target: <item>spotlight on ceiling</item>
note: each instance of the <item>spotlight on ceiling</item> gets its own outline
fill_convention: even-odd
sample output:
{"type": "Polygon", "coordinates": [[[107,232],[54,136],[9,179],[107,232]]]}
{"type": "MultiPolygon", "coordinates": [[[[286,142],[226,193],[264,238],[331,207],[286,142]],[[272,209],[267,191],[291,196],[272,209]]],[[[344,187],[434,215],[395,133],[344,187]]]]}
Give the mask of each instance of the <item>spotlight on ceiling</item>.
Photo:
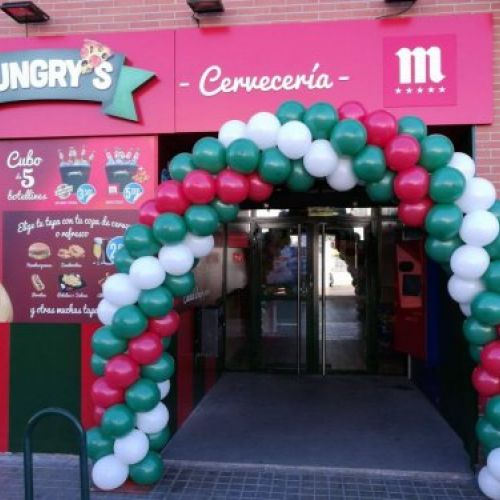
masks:
{"type": "Polygon", "coordinates": [[[224,8],[222,0],[187,0],[188,6],[192,9],[195,14],[200,14],[219,13],[224,12],[224,8]]]}
{"type": "Polygon", "coordinates": [[[20,1],[18,2],[5,2],[0,5],[0,9],[17,22],[21,24],[42,23],[47,21],[51,18],[45,12],[31,1],[20,1]]]}

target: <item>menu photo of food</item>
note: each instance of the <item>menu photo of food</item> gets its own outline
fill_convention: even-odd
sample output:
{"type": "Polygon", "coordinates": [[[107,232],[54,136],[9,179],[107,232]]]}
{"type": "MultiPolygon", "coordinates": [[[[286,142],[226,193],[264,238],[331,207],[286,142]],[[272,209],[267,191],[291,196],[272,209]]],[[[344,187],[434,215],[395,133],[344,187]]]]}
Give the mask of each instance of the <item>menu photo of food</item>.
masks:
{"type": "MultiPolygon", "coordinates": [[[[96,211],[77,213],[69,211],[60,212],[6,212],[2,215],[4,228],[3,281],[10,293],[14,322],[96,322],[96,310],[102,290],[102,283],[113,271],[114,254],[123,246],[123,233],[137,218],[136,210],[96,211]],[[4,250],[8,242],[9,252],[4,250]]],[[[1,314],[2,295],[0,287],[0,310],[1,314]]]]}

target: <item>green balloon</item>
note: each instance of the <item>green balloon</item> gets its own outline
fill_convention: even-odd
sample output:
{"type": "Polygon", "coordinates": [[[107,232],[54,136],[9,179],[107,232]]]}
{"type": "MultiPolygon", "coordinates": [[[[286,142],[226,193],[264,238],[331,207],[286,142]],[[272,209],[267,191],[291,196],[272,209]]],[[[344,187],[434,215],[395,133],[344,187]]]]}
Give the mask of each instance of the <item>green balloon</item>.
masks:
{"type": "Polygon", "coordinates": [[[127,341],[114,335],[114,334],[110,326],[103,326],[95,331],[92,337],[92,351],[103,358],[108,359],[116,355],[124,352],[127,348],[127,341]]]}
{"type": "Polygon", "coordinates": [[[488,419],[484,417],[480,417],[477,422],[476,427],[476,435],[480,443],[484,446],[489,449],[500,447],[500,432],[488,419]]]}
{"type": "Polygon", "coordinates": [[[179,276],[175,276],[167,274],[164,284],[170,291],[174,297],[182,297],[190,293],[194,290],[195,286],[195,280],[193,272],[189,272],[179,276]]]}
{"type": "Polygon", "coordinates": [[[449,138],[440,134],[433,134],[424,138],[421,143],[421,151],[419,163],[430,172],[432,172],[439,168],[447,165],[451,159],[454,153],[454,148],[453,144],[449,138]]]}
{"type": "Polygon", "coordinates": [[[141,376],[146,377],[156,382],[161,382],[167,379],[171,378],[175,370],[175,362],[172,356],[168,353],[164,352],[160,357],[155,363],[148,364],[141,367],[141,376]]]}
{"type": "Polygon", "coordinates": [[[233,169],[244,174],[248,174],[256,170],[258,166],[260,157],[260,151],[257,145],[249,139],[242,138],[234,141],[230,144],[227,150],[227,164],[233,169]]]}
{"type": "Polygon", "coordinates": [[[308,173],[304,168],[302,160],[291,160],[291,172],[287,179],[286,184],[289,190],[295,192],[306,192],[311,189],[315,182],[315,178],[308,173]]]}
{"type": "Polygon", "coordinates": [[[471,316],[467,318],[464,322],[462,327],[464,336],[470,344],[475,345],[482,346],[496,339],[496,334],[495,327],[488,325],[483,324],[475,318],[471,316]]]}
{"type": "Polygon", "coordinates": [[[160,455],[154,451],[149,451],[143,460],[135,464],[129,466],[129,470],[130,478],[136,483],[142,485],[150,485],[159,481],[162,477],[165,471],[165,467],[160,455]]]}
{"type": "Polygon", "coordinates": [[[136,260],[132,257],[124,245],[114,254],[113,263],[118,272],[123,273],[128,273],[132,264],[136,260]]]}
{"type": "Polygon", "coordinates": [[[138,299],[138,304],[143,313],[150,317],[162,317],[169,313],[173,306],[174,299],[172,293],[167,288],[160,286],[156,288],[147,290],[142,290],[138,299]]]}
{"type": "Polygon", "coordinates": [[[91,357],[91,369],[94,374],[98,376],[103,376],[104,374],[106,363],[106,359],[94,353],[91,357]]]}
{"type": "Polygon", "coordinates": [[[147,328],[147,319],[143,312],[135,305],[128,305],[120,308],[116,311],[113,317],[111,327],[113,332],[117,337],[127,339],[133,338],[141,334],[147,328]]]}
{"type": "Polygon", "coordinates": [[[452,203],[458,199],[463,193],[465,189],[466,181],[462,173],[457,169],[450,167],[445,167],[437,169],[432,175],[430,182],[429,195],[431,199],[438,203],[452,203]]]}
{"type": "Polygon", "coordinates": [[[262,179],[267,182],[275,185],[285,182],[290,174],[292,169],[290,160],[280,152],[278,148],[273,148],[267,149],[262,152],[258,168],[259,173],[262,179]]]}
{"type": "Polygon", "coordinates": [[[469,353],[471,357],[471,358],[474,362],[479,363],[480,361],[480,354],[482,350],[483,347],[479,345],[470,344],[469,347],[469,353]]]}
{"type": "Polygon", "coordinates": [[[483,248],[488,252],[491,260],[500,259],[500,233],[495,240],[493,242],[483,248]]]}
{"type": "Polygon", "coordinates": [[[296,120],[297,121],[302,121],[306,109],[300,102],[291,100],[285,102],[280,105],[276,113],[278,119],[282,125],[290,121],[296,120]]]}
{"type": "Polygon", "coordinates": [[[105,456],[113,454],[114,450],[114,441],[104,434],[99,427],[94,427],[86,431],[86,435],[87,449],[88,455],[94,462],[105,456]]]}
{"type": "Polygon", "coordinates": [[[187,228],[192,233],[198,236],[206,236],[214,234],[217,230],[219,225],[219,219],[216,211],[211,205],[193,205],[188,208],[184,215],[187,228]]]}
{"type": "Polygon", "coordinates": [[[130,255],[136,258],[146,256],[156,255],[160,248],[160,244],[156,241],[151,228],[143,224],[134,224],[127,229],[124,236],[124,244],[130,255]]]}
{"type": "Polygon", "coordinates": [[[313,139],[330,139],[334,127],[338,121],[338,114],[335,108],[327,103],[319,102],[309,107],[305,112],[303,117],[303,121],[311,131],[313,139]]]}
{"type": "Polygon", "coordinates": [[[498,429],[500,429],[500,396],[496,395],[497,396],[490,397],[487,402],[485,408],[485,417],[492,425],[498,429]]]}
{"type": "Polygon", "coordinates": [[[490,207],[488,211],[489,211],[494,214],[497,218],[500,223],[500,201],[498,200],[496,200],[492,207],[490,207]]]}
{"type": "Polygon", "coordinates": [[[360,121],[352,119],[344,119],[335,125],[330,139],[333,147],[339,154],[353,156],[357,154],[365,147],[367,139],[367,133],[365,127],[360,121]]]}
{"type": "Polygon", "coordinates": [[[430,236],[432,236],[440,240],[448,240],[457,236],[459,232],[462,223],[463,217],[462,211],[454,204],[437,204],[431,208],[426,217],[425,223],[425,227],[430,236]]]}
{"type": "Polygon", "coordinates": [[[395,175],[391,170],[386,170],[385,174],[381,180],[377,182],[368,183],[366,186],[366,190],[367,194],[372,201],[379,203],[384,203],[392,201],[394,199],[394,195],[393,184],[395,175]]]}
{"type": "Polygon", "coordinates": [[[124,404],[118,404],[108,408],[104,413],[101,423],[102,430],[105,434],[114,438],[118,438],[130,432],[134,428],[135,418],[134,413],[124,404]]]}
{"type": "Polygon", "coordinates": [[[171,345],[172,341],[172,337],[163,337],[161,338],[163,349],[164,351],[168,350],[171,345]]]}
{"type": "Polygon", "coordinates": [[[398,120],[398,134],[404,134],[411,135],[417,139],[420,143],[427,135],[427,127],[425,123],[419,118],[414,116],[405,116],[398,120]]]}
{"type": "Polygon", "coordinates": [[[226,223],[234,221],[238,217],[239,209],[239,205],[235,204],[227,204],[217,199],[210,204],[216,211],[219,219],[221,223],[226,223]]]}
{"type": "Polygon", "coordinates": [[[155,238],[162,243],[167,244],[177,243],[183,240],[186,235],[187,231],[186,225],[183,217],[173,213],[165,213],[158,216],[153,223],[153,233],[155,238]]]}
{"type": "Polygon", "coordinates": [[[500,322],[500,294],[488,291],[485,291],[478,294],[471,303],[471,308],[473,316],[486,325],[494,326],[500,322]]]}
{"type": "Polygon", "coordinates": [[[431,236],[426,239],[425,246],[426,254],[433,260],[439,263],[449,263],[452,254],[458,247],[462,245],[462,241],[457,237],[447,240],[440,240],[431,236]]]}
{"type": "Polygon", "coordinates": [[[151,450],[160,452],[167,444],[171,437],[171,432],[168,426],[156,433],[148,434],[147,435],[149,442],[149,446],[151,450]]]}
{"type": "Polygon", "coordinates": [[[491,262],[486,272],[482,277],[482,279],[486,287],[489,291],[494,292],[500,293],[500,261],[496,260],[496,261],[491,262]]]}
{"type": "Polygon", "coordinates": [[[152,410],[160,401],[161,394],[157,384],[151,380],[142,377],[133,384],[129,386],[125,393],[125,400],[128,406],[135,412],[146,412],[152,410]]]}
{"type": "Polygon", "coordinates": [[[196,142],[193,148],[192,159],[195,167],[202,169],[214,174],[220,172],[226,165],[226,151],[222,143],[219,142],[216,138],[210,137],[204,137],[196,142]]]}
{"type": "Polygon", "coordinates": [[[192,171],[196,169],[192,160],[192,154],[184,152],[179,154],[178,154],[172,158],[169,164],[168,170],[172,179],[182,182],[186,175],[192,171]]]}
{"type": "Polygon", "coordinates": [[[362,180],[369,183],[378,182],[382,180],[386,172],[386,166],[384,154],[381,148],[377,147],[378,146],[367,145],[359,154],[355,156],[353,163],[353,170],[357,177],[362,180]]]}

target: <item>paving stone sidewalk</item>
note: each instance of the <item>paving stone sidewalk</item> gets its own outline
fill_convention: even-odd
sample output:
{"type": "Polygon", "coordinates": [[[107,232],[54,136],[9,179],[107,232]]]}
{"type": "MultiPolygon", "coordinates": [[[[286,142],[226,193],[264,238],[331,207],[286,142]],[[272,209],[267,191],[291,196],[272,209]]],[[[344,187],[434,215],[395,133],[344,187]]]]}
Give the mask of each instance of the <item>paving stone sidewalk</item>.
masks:
{"type": "MultiPolygon", "coordinates": [[[[171,462],[167,461],[167,471],[165,477],[151,490],[139,493],[113,493],[91,492],[91,500],[128,500],[139,499],[192,500],[385,500],[479,500],[485,498],[478,490],[472,477],[464,475],[429,475],[376,473],[364,471],[360,472],[273,466],[249,466],[171,462]]],[[[75,500],[80,499],[78,463],[77,457],[64,455],[36,455],[34,459],[35,471],[35,498],[47,500],[75,500]]],[[[20,454],[0,454],[0,500],[19,500],[24,499],[22,458],[20,454]]]]}

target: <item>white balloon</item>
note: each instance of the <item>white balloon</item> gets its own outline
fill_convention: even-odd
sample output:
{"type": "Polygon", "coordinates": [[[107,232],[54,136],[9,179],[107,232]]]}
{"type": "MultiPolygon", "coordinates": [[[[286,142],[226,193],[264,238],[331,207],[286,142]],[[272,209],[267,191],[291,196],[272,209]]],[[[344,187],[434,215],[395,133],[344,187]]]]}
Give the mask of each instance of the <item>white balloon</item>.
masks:
{"type": "Polygon", "coordinates": [[[499,233],[500,227],[497,217],[492,213],[485,210],[476,210],[466,214],[462,222],[459,233],[462,240],[466,243],[475,246],[486,246],[495,240],[499,233]]]}
{"type": "Polygon", "coordinates": [[[488,268],[490,261],[489,254],[482,248],[469,245],[462,245],[454,251],[451,257],[450,264],[452,271],[459,277],[466,280],[471,280],[480,278],[488,268]]]}
{"type": "Polygon", "coordinates": [[[479,177],[475,177],[468,180],[463,195],[454,203],[465,213],[466,213],[476,210],[488,210],[494,203],[496,199],[496,191],[494,185],[489,180],[479,177]]]}
{"type": "Polygon", "coordinates": [[[119,308],[119,306],[117,306],[105,299],[102,299],[99,303],[97,307],[97,316],[100,321],[105,325],[111,325],[113,317],[115,313],[119,308]]]}
{"type": "Polygon", "coordinates": [[[246,129],[246,125],[243,121],[239,120],[229,120],[223,124],[219,130],[218,136],[218,140],[227,148],[230,144],[236,140],[241,138],[245,138],[246,129]]]}
{"type": "Polygon", "coordinates": [[[292,120],[282,125],[278,133],[277,140],[277,146],[283,154],[292,160],[302,158],[307,152],[311,146],[312,142],[312,134],[308,127],[302,122],[296,120],[292,120]]]}
{"type": "Polygon", "coordinates": [[[168,394],[170,392],[171,384],[169,379],[166,380],[157,384],[160,391],[160,399],[164,399],[168,394]]]}
{"type": "Polygon", "coordinates": [[[482,292],[485,288],[485,287],[480,279],[466,280],[455,275],[452,275],[448,282],[448,291],[453,300],[459,303],[470,303],[478,293],[482,292]]]}
{"type": "Polygon", "coordinates": [[[471,316],[472,312],[471,311],[471,304],[469,303],[463,303],[459,304],[460,309],[463,314],[468,317],[471,316]]]}
{"type": "Polygon", "coordinates": [[[158,258],[151,256],[144,256],[135,260],[130,267],[129,273],[132,283],[137,287],[144,290],[152,289],[161,285],[165,279],[165,272],[158,258]]]}
{"type": "Polygon", "coordinates": [[[135,464],[141,461],[147,454],[149,450],[149,440],[145,433],[137,429],[134,429],[126,435],[115,440],[114,445],[114,455],[123,463],[129,465],[135,464]]]}
{"type": "Polygon", "coordinates": [[[333,189],[340,192],[347,191],[355,187],[359,181],[354,172],[351,159],[346,157],[341,157],[339,160],[338,165],[334,172],[326,178],[328,185],[333,189]]]}
{"type": "Polygon", "coordinates": [[[485,466],[480,471],[477,478],[479,487],[483,494],[487,497],[492,500],[500,500],[500,481],[494,478],[487,467],[485,466]]]}
{"type": "Polygon", "coordinates": [[[276,146],[278,133],[280,129],[281,125],[278,119],[274,114],[267,112],[259,112],[251,117],[246,127],[246,137],[253,141],[260,149],[267,149],[276,146]]]}
{"type": "Polygon", "coordinates": [[[474,177],[476,169],[474,160],[469,156],[464,153],[460,152],[455,152],[452,157],[448,165],[460,171],[464,176],[466,180],[468,180],[474,177]]]}
{"type": "Polygon", "coordinates": [[[187,246],[196,258],[206,257],[211,252],[214,247],[214,237],[210,235],[204,237],[195,235],[188,232],[182,243],[187,246]]]}
{"type": "Polygon", "coordinates": [[[122,306],[134,304],[137,302],[141,290],[135,287],[128,274],[122,273],[117,273],[108,277],[103,284],[102,288],[103,292],[103,297],[111,303],[117,306],[122,306]]]}
{"type": "Polygon", "coordinates": [[[175,276],[179,276],[190,271],[194,263],[194,256],[190,249],[183,243],[172,245],[166,245],[162,247],[159,253],[159,260],[163,268],[167,273],[175,276]]]}
{"type": "Polygon", "coordinates": [[[311,142],[313,143],[304,157],[304,167],[309,174],[315,177],[326,177],[333,174],[338,165],[339,159],[337,153],[336,153],[328,140],[321,139],[311,142]]]}
{"type": "Polygon", "coordinates": [[[95,485],[100,489],[106,491],[112,490],[117,488],[124,484],[128,476],[129,471],[129,467],[123,463],[114,455],[107,455],[95,462],[92,471],[92,479],[95,485]]]}
{"type": "Polygon", "coordinates": [[[487,468],[489,473],[498,481],[500,481],[500,448],[495,448],[488,454],[487,461],[487,468]]]}
{"type": "Polygon", "coordinates": [[[167,407],[161,402],[151,410],[147,412],[138,412],[136,415],[136,426],[142,431],[146,433],[155,433],[161,431],[168,424],[169,418],[169,413],[167,407]]]}

